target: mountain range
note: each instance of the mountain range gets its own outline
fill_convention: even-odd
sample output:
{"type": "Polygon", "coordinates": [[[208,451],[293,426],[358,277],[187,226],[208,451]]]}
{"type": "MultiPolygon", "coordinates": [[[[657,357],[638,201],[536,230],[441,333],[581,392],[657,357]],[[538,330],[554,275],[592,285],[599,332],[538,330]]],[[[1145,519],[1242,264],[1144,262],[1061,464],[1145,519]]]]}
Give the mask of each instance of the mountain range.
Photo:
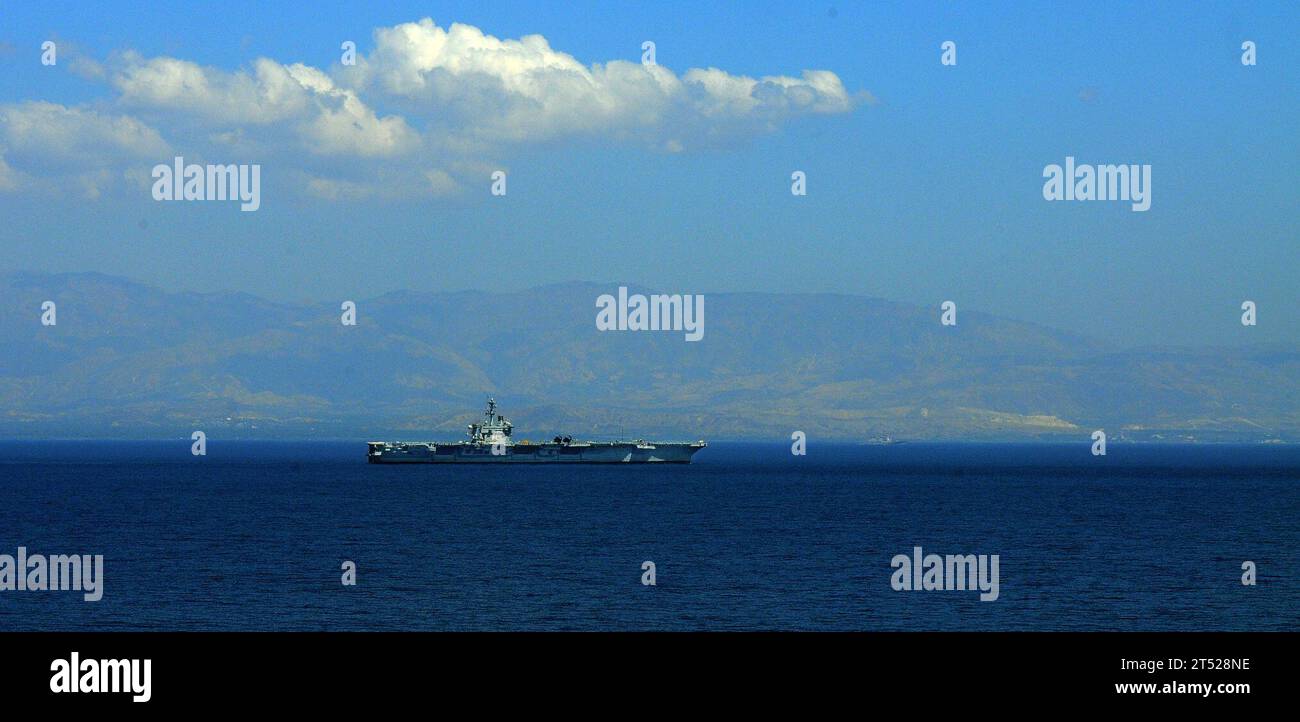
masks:
{"type": "Polygon", "coordinates": [[[242,293],[169,292],[103,273],[0,273],[0,438],[188,438],[194,429],[214,438],[457,439],[491,394],[516,425],[516,438],[543,439],[562,432],[584,438],[756,439],[787,440],[798,429],[814,440],[1082,440],[1098,429],[1119,440],[1300,441],[1300,346],[1272,344],[1238,348],[1123,349],[1068,332],[962,309],[956,326],[942,326],[937,302],[933,309],[850,294],[705,293],[705,338],[688,343],[681,332],[598,332],[596,297],[617,291],[618,283],[568,283],[515,292],[393,292],[375,298],[311,303],[273,302],[242,293]],[[356,301],[356,326],[340,323],[342,301],[356,301]],[[44,301],[56,302],[56,325],[41,325],[44,301]]]}

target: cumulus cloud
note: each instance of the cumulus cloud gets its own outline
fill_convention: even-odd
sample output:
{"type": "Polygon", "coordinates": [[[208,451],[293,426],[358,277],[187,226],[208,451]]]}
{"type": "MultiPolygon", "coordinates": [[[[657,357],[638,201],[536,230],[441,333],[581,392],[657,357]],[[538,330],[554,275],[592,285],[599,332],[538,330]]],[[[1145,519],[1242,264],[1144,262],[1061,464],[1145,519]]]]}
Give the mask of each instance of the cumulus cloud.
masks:
{"type": "Polygon", "coordinates": [[[804,114],[849,112],[856,103],[835,73],[824,70],[803,70],[800,77],[780,76],[752,77],[733,75],[716,68],[689,70],[680,77],[665,67],[618,60],[586,66],[569,54],[553,49],[544,37],[532,34],[516,40],[496,38],[473,26],[457,23],[444,30],[429,19],[374,31],[374,52],[359,58],[355,68],[340,68],[340,73],[352,86],[401,100],[405,111],[451,127],[450,131],[517,143],[564,135],[594,134],[645,139],[657,146],[679,145],[698,139],[697,129],[720,124],[735,133],[769,131],[784,121],[804,114]]]}
{"type": "Polygon", "coordinates": [[[62,161],[98,165],[123,156],[166,153],[168,146],[157,130],[127,115],[112,114],[40,101],[30,101],[0,106],[0,137],[11,150],[36,153],[44,160],[62,161]]]}
{"type": "Polygon", "coordinates": [[[264,58],[255,61],[252,74],[246,71],[227,72],[200,66],[193,62],[167,57],[144,59],[135,52],[123,54],[112,77],[112,84],[119,90],[124,105],[147,108],[164,108],[227,124],[266,124],[282,121],[306,110],[308,94],[301,84],[295,82],[285,66],[264,58]]]}
{"type": "Polygon", "coordinates": [[[389,197],[393,190],[436,196],[454,192],[465,175],[496,164],[516,146],[564,137],[634,143],[672,153],[775,131],[799,116],[850,112],[867,93],[850,95],[835,72],[803,69],[797,75],[743,76],[712,67],[676,73],[665,67],[618,60],[587,65],[537,35],[502,40],[464,23],[441,28],[429,18],[375,30],[371,52],[357,55],[357,65],[324,69],[260,57],[248,67],[228,71],[173,57],[146,57],[129,50],[100,63],[85,60],[78,74],[105,82],[116,92],[113,112],[36,101],[0,106],[0,190],[16,188],[24,176],[42,171],[37,159],[68,164],[91,196],[109,175],[122,176],[129,162],[162,162],[175,150],[188,158],[212,156],[223,162],[262,162],[287,168],[307,194],[330,199],[389,197]]]}
{"type": "Polygon", "coordinates": [[[20,103],[0,105],[0,190],[12,190],[41,181],[53,184],[65,179],[79,187],[88,197],[98,198],[102,186],[124,173],[130,164],[144,157],[161,157],[169,152],[169,147],[157,130],[132,117],[40,101],[29,101],[20,103]]]}
{"type": "Polygon", "coordinates": [[[180,112],[204,124],[226,128],[291,124],[297,132],[297,137],[304,149],[317,154],[355,155],[364,157],[389,156],[411,150],[419,144],[419,135],[399,116],[380,117],[351,91],[339,88],[324,71],[299,63],[286,66],[264,57],[255,61],[252,71],[227,72],[164,56],[146,60],[133,53],[124,55],[111,81],[120,92],[122,104],[147,111],[180,112]]]}

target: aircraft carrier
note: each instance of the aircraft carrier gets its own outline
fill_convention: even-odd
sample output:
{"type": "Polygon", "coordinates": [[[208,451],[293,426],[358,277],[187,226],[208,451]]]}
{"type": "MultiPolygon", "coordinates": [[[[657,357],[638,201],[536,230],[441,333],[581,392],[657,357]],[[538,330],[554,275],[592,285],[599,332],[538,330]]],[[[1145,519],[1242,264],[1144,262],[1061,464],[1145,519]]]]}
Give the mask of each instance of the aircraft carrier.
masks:
{"type": "Polygon", "coordinates": [[[533,443],[528,441],[514,442],[512,438],[513,425],[497,411],[494,399],[489,399],[483,423],[468,424],[468,440],[452,442],[414,441],[410,442],[368,442],[368,463],[690,463],[693,455],[707,445],[705,441],[687,442],[648,442],[644,440],[605,442],[573,440],[571,436],[555,436],[551,442],[533,443]]]}

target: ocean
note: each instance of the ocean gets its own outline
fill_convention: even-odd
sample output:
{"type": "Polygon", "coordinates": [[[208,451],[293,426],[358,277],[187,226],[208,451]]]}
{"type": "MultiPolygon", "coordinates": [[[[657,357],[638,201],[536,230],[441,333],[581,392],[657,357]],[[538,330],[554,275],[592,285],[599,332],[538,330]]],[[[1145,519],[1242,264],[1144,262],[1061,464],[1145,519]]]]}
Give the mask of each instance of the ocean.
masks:
{"type": "Polygon", "coordinates": [[[697,454],[692,465],[569,466],[367,465],[364,442],[230,442],[210,438],[205,457],[193,457],[188,438],[170,442],[0,442],[0,554],[103,554],[103,598],[89,603],[77,591],[0,590],[1,630],[1300,630],[1300,447],[1281,445],[1152,445],[1109,443],[1107,456],[1093,457],[1088,440],[1075,444],[904,444],[876,446],[810,444],[806,456],[792,456],[788,443],[716,443],[697,454]],[[892,559],[917,547],[928,555],[998,555],[998,598],[981,602],[979,590],[894,590],[892,559]],[[343,561],[355,562],[356,585],[341,584],[343,561]],[[1255,563],[1256,585],[1241,583],[1246,560],[1255,563]],[[646,561],[654,563],[655,585],[642,584],[646,561]]]}

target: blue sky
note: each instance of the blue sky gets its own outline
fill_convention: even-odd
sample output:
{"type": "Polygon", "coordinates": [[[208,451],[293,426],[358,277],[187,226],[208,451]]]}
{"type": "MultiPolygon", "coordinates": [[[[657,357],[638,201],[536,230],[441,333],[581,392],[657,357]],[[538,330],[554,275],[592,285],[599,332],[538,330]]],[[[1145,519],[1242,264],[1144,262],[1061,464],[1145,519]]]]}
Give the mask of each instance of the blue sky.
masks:
{"type": "Polygon", "coordinates": [[[1227,344],[1300,340],[1296,275],[1300,112],[1296,3],[1091,3],[1081,8],[1054,3],[384,3],[313,3],[309,10],[278,3],[142,4],[6,3],[0,11],[0,150],[8,175],[0,175],[0,270],[104,271],[172,289],[244,291],[285,300],[362,298],[397,289],[521,288],[570,280],[636,283],[667,292],[819,291],[863,294],[934,306],[951,298],[962,308],[1028,320],[1125,344],[1227,344]],[[504,42],[540,34],[554,57],[567,57],[603,80],[599,91],[574,90],[562,79],[536,93],[575,92],[541,115],[495,85],[519,79],[454,74],[411,92],[408,72],[419,47],[383,43],[375,32],[428,17],[427,35],[461,22],[504,42]],[[178,154],[209,162],[262,164],[262,206],[253,214],[224,203],[156,203],[138,174],[178,154]],[[1050,203],[1042,200],[1042,168],[1071,154],[1082,163],[1152,164],[1152,210],[1134,214],[1126,203],[1050,203]],[[331,110],[348,91],[365,107],[357,123],[338,128],[268,101],[254,113],[237,101],[242,83],[257,81],[261,57],[328,84],[331,110]],[[779,75],[772,105],[740,110],[689,82],[689,69],[719,69],[729,83],[779,75]],[[695,91],[645,96],[609,62],[639,63],[643,40],[655,41],[658,64],[695,91]],[[151,71],[194,67],[230,93],[205,99],[159,92],[151,71]],[[365,74],[338,65],[343,40],[355,40],[365,74]],[[830,71],[837,84],[808,91],[804,70],[830,71]],[[1259,303],[1259,326],[1242,327],[1239,306],[1246,298],[1259,303]],[[508,171],[508,195],[491,197],[489,171],[508,171]],[[808,195],[790,195],[791,171],[807,173],[808,195]],[[939,64],[942,41],[957,42],[957,66],[939,64]],[[58,43],[58,65],[40,65],[40,45],[58,43]],[[1257,66],[1239,62],[1245,39],[1258,44],[1257,66]]]}

